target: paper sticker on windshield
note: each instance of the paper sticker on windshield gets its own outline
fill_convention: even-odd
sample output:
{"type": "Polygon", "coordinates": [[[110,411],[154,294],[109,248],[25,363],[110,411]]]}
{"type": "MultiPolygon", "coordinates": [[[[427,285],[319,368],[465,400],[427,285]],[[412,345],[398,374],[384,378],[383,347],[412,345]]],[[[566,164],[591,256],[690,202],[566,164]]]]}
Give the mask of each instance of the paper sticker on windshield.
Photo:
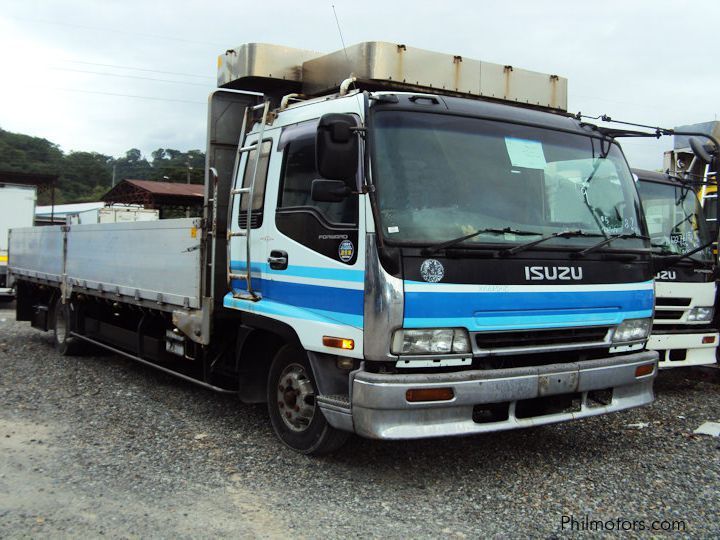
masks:
{"type": "Polygon", "coordinates": [[[512,166],[535,169],[545,169],[547,164],[545,158],[541,141],[537,141],[505,137],[505,143],[512,166]]]}

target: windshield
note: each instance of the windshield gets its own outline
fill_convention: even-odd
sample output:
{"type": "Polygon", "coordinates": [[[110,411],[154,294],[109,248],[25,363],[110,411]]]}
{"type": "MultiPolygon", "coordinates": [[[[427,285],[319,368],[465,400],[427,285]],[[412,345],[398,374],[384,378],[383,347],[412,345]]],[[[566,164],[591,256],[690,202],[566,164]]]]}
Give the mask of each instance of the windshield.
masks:
{"type": "MultiPolygon", "coordinates": [[[[641,180],[637,183],[654,252],[665,254],[681,254],[697,248],[710,242],[710,237],[705,226],[703,212],[696,193],[692,188],[678,185],[641,180]]],[[[694,256],[698,258],[712,259],[711,248],[707,248],[694,256]]]]}
{"type": "MultiPolygon", "coordinates": [[[[433,244],[491,228],[507,228],[544,235],[570,230],[581,231],[588,234],[549,240],[545,245],[582,247],[597,242],[597,237],[620,234],[643,235],[637,193],[628,167],[619,149],[606,141],[586,136],[501,122],[438,114],[380,110],[374,117],[375,138],[373,161],[383,232],[389,241],[414,244],[433,244]]],[[[533,240],[531,235],[479,233],[463,242],[464,247],[477,243],[518,243],[533,240]]],[[[624,238],[612,243],[613,248],[642,248],[644,244],[642,239],[624,238]]]]}

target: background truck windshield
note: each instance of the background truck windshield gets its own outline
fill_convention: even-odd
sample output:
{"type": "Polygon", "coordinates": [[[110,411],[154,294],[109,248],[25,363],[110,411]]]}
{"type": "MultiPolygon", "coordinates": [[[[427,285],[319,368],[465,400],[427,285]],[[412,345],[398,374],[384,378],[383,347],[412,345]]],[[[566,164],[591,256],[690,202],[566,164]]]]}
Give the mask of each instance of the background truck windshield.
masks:
{"type": "MultiPolygon", "coordinates": [[[[655,252],[668,254],[680,254],[694,249],[711,241],[705,225],[702,208],[696,193],[692,188],[643,180],[639,180],[638,184],[652,245],[655,252]]],[[[693,256],[699,258],[712,259],[711,247],[693,256]]]]}
{"type": "MultiPolygon", "coordinates": [[[[591,235],[642,234],[637,192],[625,160],[617,147],[597,138],[501,122],[438,114],[389,111],[380,111],[375,116],[375,139],[373,161],[384,235],[390,240],[402,243],[425,244],[442,242],[486,228],[511,228],[543,234],[579,229],[591,235]]],[[[500,235],[488,233],[479,235],[463,244],[532,241],[533,236],[500,235]]],[[[545,244],[578,246],[598,242],[594,236],[552,240],[545,244]]],[[[613,242],[612,247],[637,248],[644,246],[642,239],[623,239],[613,242]]]]}

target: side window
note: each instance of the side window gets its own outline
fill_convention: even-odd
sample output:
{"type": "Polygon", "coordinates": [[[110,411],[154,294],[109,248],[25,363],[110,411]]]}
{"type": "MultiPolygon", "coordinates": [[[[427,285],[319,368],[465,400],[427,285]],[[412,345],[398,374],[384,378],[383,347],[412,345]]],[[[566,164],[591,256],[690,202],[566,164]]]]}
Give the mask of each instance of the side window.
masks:
{"type": "Polygon", "coordinates": [[[313,180],[320,178],[315,162],[315,138],[314,136],[295,139],[288,144],[285,150],[282,184],[278,205],[278,209],[302,208],[317,212],[331,224],[357,224],[357,197],[351,196],[340,202],[321,202],[313,201],[311,197],[311,187],[313,180]]]}
{"type": "Polygon", "coordinates": [[[281,140],[284,156],[276,217],[276,226],[282,234],[305,246],[309,249],[334,260],[350,265],[357,261],[358,229],[358,215],[359,197],[354,194],[339,202],[322,202],[314,201],[311,196],[311,188],[313,180],[320,178],[315,161],[315,138],[313,129],[311,133],[303,133],[294,138],[290,137],[284,147],[281,140]]]}
{"type": "MultiPolygon", "coordinates": [[[[263,218],[263,210],[265,190],[269,160],[272,145],[272,141],[264,141],[261,146],[260,153],[260,159],[257,165],[257,177],[254,189],[251,216],[251,228],[257,228],[261,226],[263,218]]],[[[258,152],[257,148],[248,152],[246,163],[244,169],[242,187],[249,187],[253,178],[258,152]]],[[[249,198],[249,194],[244,193],[240,195],[240,211],[238,217],[238,226],[242,228],[247,228],[247,211],[249,198]]]]}

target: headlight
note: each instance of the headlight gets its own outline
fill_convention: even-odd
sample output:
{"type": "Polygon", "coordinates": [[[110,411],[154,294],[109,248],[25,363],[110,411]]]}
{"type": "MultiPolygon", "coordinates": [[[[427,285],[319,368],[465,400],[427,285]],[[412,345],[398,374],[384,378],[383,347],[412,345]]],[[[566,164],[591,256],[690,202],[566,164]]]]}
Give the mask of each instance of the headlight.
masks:
{"type": "Polygon", "coordinates": [[[636,341],[644,339],[649,335],[652,325],[652,318],[644,318],[642,319],[629,319],[622,322],[616,329],[613,336],[613,342],[625,342],[636,341]]]}
{"type": "Polygon", "coordinates": [[[453,329],[405,329],[397,330],[393,337],[392,354],[437,354],[470,353],[471,349],[468,333],[465,329],[453,329]]]}
{"type": "Polygon", "coordinates": [[[712,320],[714,313],[714,307],[693,307],[688,313],[687,321],[691,321],[695,322],[702,321],[708,321],[712,320]]]}

